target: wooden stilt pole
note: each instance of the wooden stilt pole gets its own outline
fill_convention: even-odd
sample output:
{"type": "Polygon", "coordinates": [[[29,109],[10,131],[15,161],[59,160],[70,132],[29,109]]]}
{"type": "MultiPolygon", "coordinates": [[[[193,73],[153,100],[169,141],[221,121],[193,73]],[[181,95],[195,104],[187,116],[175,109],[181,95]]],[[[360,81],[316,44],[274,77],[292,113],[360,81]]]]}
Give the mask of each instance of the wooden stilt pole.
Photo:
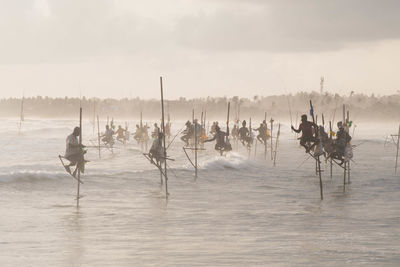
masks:
{"type": "Polygon", "coordinates": [[[344,127],[346,126],[345,113],[346,115],[345,108],[345,104],[343,104],[343,114],[342,123],[344,127]]]}
{"type": "MultiPolygon", "coordinates": [[[[145,140],[142,139],[146,138],[148,138],[144,136],[144,130],[143,126],[144,128],[142,117],[142,109],[140,112],[140,120],[139,127],[141,134],[140,139],[141,151],[144,151],[145,145],[145,140]]],[[[148,152],[147,150],[146,152],[148,152]]]]}
{"type": "Polygon", "coordinates": [[[315,165],[315,174],[318,175],[318,171],[319,171],[318,167],[318,163],[316,160],[315,165]]]}
{"type": "Polygon", "coordinates": [[[345,187],[346,183],[346,178],[347,166],[347,162],[345,162],[344,164],[344,168],[343,183],[343,192],[345,192],[346,186],[345,187]]]}
{"type": "MultiPolygon", "coordinates": [[[[76,201],[77,207],[79,207],[80,193],[80,182],[81,184],[80,177],[81,174],[80,169],[80,164],[84,164],[84,162],[78,162],[77,165],[78,170],[77,177],[78,181],[77,186],[77,192],[76,201]]],[[[79,145],[80,145],[79,149],[81,149],[82,143],[82,132],[83,134],[82,127],[82,107],[80,107],[80,119],[79,126],[80,130],[79,141],[79,145]]],[[[83,153],[82,151],[81,153],[83,153]]]]}
{"type": "MultiPolygon", "coordinates": [[[[317,176],[319,171],[318,166],[319,166],[317,160],[315,163],[315,170],[317,176]]],[[[316,115],[315,118],[315,124],[318,124],[318,115],[316,115]]],[[[315,129],[315,131],[318,131],[318,129],[315,129]]],[[[316,135],[317,137],[317,132],[316,135]]],[[[318,158],[319,160],[319,157],[318,158]]]]}
{"type": "Polygon", "coordinates": [[[77,187],[77,195],[76,199],[77,207],[79,207],[80,193],[80,178],[81,174],[78,166],[78,171],[77,176],[78,180],[77,187]]]}
{"type": "Polygon", "coordinates": [[[93,102],[93,136],[95,133],[95,124],[96,120],[95,122],[96,114],[96,103],[94,99],[93,102]]]}
{"type": "Polygon", "coordinates": [[[229,137],[230,133],[229,129],[230,113],[230,102],[228,102],[228,110],[227,114],[226,129],[226,135],[227,133],[226,137],[225,142],[227,145],[229,142],[229,137]]]}
{"type": "Polygon", "coordinates": [[[271,142],[270,146],[271,156],[271,160],[273,160],[273,123],[274,121],[271,116],[270,124],[271,123],[270,138],[271,142]]]}
{"type": "Polygon", "coordinates": [[[148,151],[148,146],[149,136],[147,131],[148,129],[147,121],[146,123],[145,125],[146,129],[145,134],[146,132],[146,134],[144,142],[145,151],[148,151]]]}
{"type": "Polygon", "coordinates": [[[275,168],[276,164],[277,152],[279,139],[280,133],[280,126],[281,126],[279,122],[278,126],[278,130],[276,139],[275,144],[274,159],[273,165],[275,168]]]}
{"type": "MultiPolygon", "coordinates": [[[[316,160],[317,164],[318,172],[319,176],[320,188],[320,192],[321,200],[323,200],[323,187],[321,174],[320,157],[319,155],[316,160]]],[[[315,127],[316,122],[314,114],[314,110],[311,99],[310,101],[310,108],[312,112],[311,113],[315,129],[316,138],[318,138],[318,134],[319,132],[316,126],[315,127]]]]}
{"type": "Polygon", "coordinates": [[[206,122],[207,112],[205,109],[204,114],[204,120],[203,127],[205,131],[206,126],[206,122]]]}
{"type": "Polygon", "coordinates": [[[255,142],[254,156],[254,159],[256,159],[257,149],[257,145],[258,141],[256,137],[255,142]]]}
{"type": "MultiPolygon", "coordinates": [[[[346,131],[348,132],[346,117],[346,111],[345,104],[343,104],[342,110],[343,112],[342,117],[343,115],[342,120],[342,124],[345,130],[346,131]]],[[[344,182],[343,187],[343,191],[344,193],[346,188],[345,188],[347,172],[347,162],[345,162],[344,165],[344,173],[343,177],[344,179],[343,184],[344,182]]]]}
{"type": "Polygon", "coordinates": [[[198,176],[197,159],[197,140],[198,142],[197,133],[197,125],[195,122],[194,127],[194,139],[195,145],[194,143],[195,163],[195,178],[196,180],[198,176]]]}
{"type": "MultiPolygon", "coordinates": [[[[298,112],[296,112],[296,122],[295,120],[296,125],[295,128],[298,129],[298,112]]],[[[298,136],[297,132],[296,134],[295,132],[295,138],[297,141],[298,136]]]]}
{"type": "Polygon", "coordinates": [[[396,175],[397,173],[398,162],[399,152],[400,136],[400,124],[399,127],[397,138],[397,142],[396,147],[397,145],[396,156],[395,172],[396,175]]]}
{"type": "Polygon", "coordinates": [[[170,119],[169,106],[169,102],[167,106],[168,112],[167,117],[168,117],[167,121],[168,129],[169,129],[167,133],[168,137],[167,135],[168,139],[168,143],[170,143],[171,131],[171,123],[170,119]]]}
{"type": "Polygon", "coordinates": [[[319,173],[320,187],[320,192],[321,200],[323,200],[323,190],[322,179],[321,175],[320,156],[318,156],[318,169],[319,173]]]}
{"type": "Polygon", "coordinates": [[[21,134],[22,124],[23,120],[24,122],[24,94],[21,101],[20,119],[18,130],[18,134],[20,135],[21,134]]]}
{"type": "Polygon", "coordinates": [[[164,109],[164,105],[163,86],[163,81],[161,76],[160,78],[160,82],[161,96],[161,100],[162,118],[162,126],[163,138],[164,156],[164,165],[165,183],[166,197],[167,199],[169,194],[168,191],[168,185],[167,166],[167,159],[166,161],[167,155],[166,147],[165,130],[165,126],[164,109]]]}
{"type": "Polygon", "coordinates": [[[347,177],[348,183],[349,185],[351,183],[350,178],[350,170],[351,172],[350,165],[350,159],[347,164],[347,171],[348,171],[347,175],[348,179],[347,177]]]}
{"type": "Polygon", "coordinates": [[[100,138],[101,139],[100,135],[99,124],[99,116],[97,116],[97,122],[98,138],[98,146],[99,160],[101,157],[101,145],[100,140],[101,142],[100,138]]]}
{"type": "MultiPolygon", "coordinates": [[[[250,116],[249,123],[249,129],[250,141],[252,137],[252,131],[251,122],[251,118],[250,116]]],[[[248,147],[248,156],[250,160],[251,154],[251,145],[249,142],[248,147]]]]}
{"type": "MultiPolygon", "coordinates": [[[[350,178],[350,158],[349,161],[347,163],[347,181],[349,185],[351,183],[350,178]]],[[[349,134],[350,130],[349,127],[350,127],[349,125],[350,121],[349,110],[347,110],[346,128],[349,134]]]]}
{"type": "MultiPolygon", "coordinates": [[[[267,139],[265,139],[264,144],[264,160],[266,160],[267,156],[267,139]]],[[[265,112],[264,116],[265,126],[264,124],[265,128],[265,135],[267,131],[267,125],[268,125],[266,121],[267,117],[267,112],[265,112]]]]}
{"type": "MultiPolygon", "coordinates": [[[[332,180],[333,172],[332,174],[333,164],[332,157],[330,157],[330,177],[332,180]]],[[[330,130],[330,136],[329,134],[331,141],[332,139],[332,123],[330,120],[329,124],[330,130]]]]}

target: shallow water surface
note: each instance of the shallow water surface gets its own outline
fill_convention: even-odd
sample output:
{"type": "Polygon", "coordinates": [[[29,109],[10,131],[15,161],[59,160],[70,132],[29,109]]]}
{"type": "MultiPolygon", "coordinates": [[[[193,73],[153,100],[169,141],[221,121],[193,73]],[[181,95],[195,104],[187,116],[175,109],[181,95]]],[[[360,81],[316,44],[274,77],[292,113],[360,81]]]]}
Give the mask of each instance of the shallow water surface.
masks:
{"type": "MultiPolygon", "coordinates": [[[[168,152],[175,161],[169,162],[169,199],[165,198],[165,187],[160,185],[159,171],[143,157],[140,148],[133,141],[125,146],[118,144],[113,153],[103,148],[101,160],[96,149],[90,149],[87,156],[89,160],[81,189],[83,196],[79,209],[75,206],[76,181],[66,174],[58,159],[58,154],[64,154],[66,138],[77,122],[64,120],[27,120],[23,126],[22,134],[17,136],[17,121],[6,120],[2,129],[0,143],[4,150],[0,157],[0,210],[1,214],[0,235],[0,266],[7,266],[278,266],[298,265],[309,266],[400,266],[400,177],[394,175],[395,147],[391,144],[384,145],[384,136],[396,130],[396,125],[358,125],[353,144],[362,144],[354,149],[355,158],[351,165],[351,182],[343,193],[343,171],[335,165],[333,169],[333,179],[329,178],[329,164],[323,164],[324,201],[320,200],[319,181],[315,173],[315,163],[297,144],[287,126],[283,126],[277,157],[277,166],[273,167],[268,149],[267,160],[264,160],[264,147],[258,144],[256,156],[253,149],[250,156],[239,144],[239,150],[221,158],[213,149],[214,144],[208,144],[199,155],[199,175],[197,179],[182,150],[182,143],[177,139],[168,152]]],[[[84,127],[84,142],[89,145],[93,137],[91,124],[87,123],[84,127]]],[[[172,129],[178,132],[180,124],[172,129]]]]}

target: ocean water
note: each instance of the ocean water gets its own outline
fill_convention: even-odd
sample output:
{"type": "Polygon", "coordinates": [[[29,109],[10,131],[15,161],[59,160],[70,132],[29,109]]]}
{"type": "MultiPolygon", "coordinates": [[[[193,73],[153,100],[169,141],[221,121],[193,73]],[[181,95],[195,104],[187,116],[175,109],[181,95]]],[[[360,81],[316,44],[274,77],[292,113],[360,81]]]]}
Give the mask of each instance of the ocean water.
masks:
{"type": "MultiPolygon", "coordinates": [[[[17,120],[3,120],[0,142],[3,151],[0,155],[0,266],[396,266],[400,266],[400,175],[394,175],[396,149],[392,142],[385,145],[385,136],[397,132],[396,124],[358,125],[352,145],[358,145],[354,150],[354,160],[351,164],[351,182],[343,191],[343,171],[334,165],[332,180],[329,174],[329,164],[323,163],[323,178],[324,200],[320,200],[319,181],[315,173],[315,161],[301,149],[287,125],[283,125],[275,168],[270,159],[270,147],[265,161],[264,147],[258,144],[257,151],[250,154],[239,144],[237,150],[222,158],[213,150],[214,143],[205,144],[206,150],[199,152],[199,174],[196,180],[192,168],[182,150],[183,143],[178,138],[167,152],[175,161],[169,161],[168,200],[165,194],[165,187],[161,185],[159,171],[145,159],[139,146],[133,142],[126,145],[117,144],[114,153],[102,148],[100,160],[96,149],[90,148],[87,155],[88,162],[81,187],[82,198],[78,209],[75,202],[77,182],[65,172],[57,156],[64,153],[66,137],[78,122],[70,120],[26,120],[18,136],[17,120]]],[[[89,146],[94,136],[90,122],[84,122],[84,143],[89,146]]],[[[180,129],[182,124],[173,125],[174,134],[180,129]]]]}

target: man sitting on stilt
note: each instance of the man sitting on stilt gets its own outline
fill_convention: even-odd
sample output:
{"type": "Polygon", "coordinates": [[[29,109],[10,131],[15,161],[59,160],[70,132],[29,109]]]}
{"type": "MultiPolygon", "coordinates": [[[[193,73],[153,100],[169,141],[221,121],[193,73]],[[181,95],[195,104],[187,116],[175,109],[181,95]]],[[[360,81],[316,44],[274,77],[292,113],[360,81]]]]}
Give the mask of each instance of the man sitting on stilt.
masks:
{"type": "Polygon", "coordinates": [[[350,142],[352,138],[351,137],[347,132],[344,127],[342,122],[338,122],[337,125],[339,130],[338,131],[336,134],[335,146],[336,148],[336,155],[335,155],[337,159],[341,160],[340,166],[341,165],[342,165],[344,161],[343,157],[345,156],[345,150],[347,146],[350,142]]]}
{"type": "Polygon", "coordinates": [[[315,127],[317,127],[314,123],[307,120],[307,114],[306,116],[305,114],[301,116],[301,124],[299,125],[299,129],[295,129],[292,124],[291,129],[297,133],[303,132],[302,133],[302,135],[300,139],[300,145],[304,147],[306,149],[306,153],[308,153],[313,149],[315,145],[316,139],[314,136],[313,129],[315,127]]]}
{"type": "Polygon", "coordinates": [[[154,140],[148,155],[153,162],[155,159],[155,162],[158,166],[159,165],[165,160],[164,149],[162,141],[163,141],[163,136],[164,136],[162,132],[159,132],[158,135],[159,136],[155,139],[154,140]]]}
{"type": "Polygon", "coordinates": [[[229,136],[229,132],[227,133],[224,132],[220,130],[219,126],[216,126],[215,129],[216,132],[213,138],[205,140],[204,143],[209,142],[216,140],[215,150],[221,151],[224,152],[231,151],[232,149],[232,147],[230,143],[225,140],[225,136],[229,136]]]}
{"type": "Polygon", "coordinates": [[[81,132],[81,131],[79,127],[75,127],[73,133],[68,136],[66,140],[66,146],[65,159],[66,159],[71,162],[70,163],[69,165],[65,165],[65,168],[67,172],[71,174],[71,171],[70,167],[75,166],[77,166],[72,174],[75,178],[78,168],[83,174],[84,172],[84,166],[85,162],[84,155],[87,152],[82,149],[86,146],[80,145],[79,142],[78,137],[80,136],[81,132]]]}

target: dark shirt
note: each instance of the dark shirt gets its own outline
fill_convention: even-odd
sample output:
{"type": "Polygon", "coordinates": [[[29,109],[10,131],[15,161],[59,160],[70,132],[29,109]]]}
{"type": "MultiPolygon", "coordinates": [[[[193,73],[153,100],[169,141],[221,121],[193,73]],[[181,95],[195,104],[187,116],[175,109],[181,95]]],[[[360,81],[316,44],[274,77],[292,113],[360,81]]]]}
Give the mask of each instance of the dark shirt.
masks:
{"type": "Polygon", "coordinates": [[[249,132],[248,128],[247,128],[244,126],[240,128],[238,133],[239,133],[240,138],[242,139],[246,138],[249,132]]]}
{"type": "Polygon", "coordinates": [[[299,126],[299,131],[303,132],[302,133],[302,138],[306,138],[313,137],[313,128],[314,124],[312,122],[306,121],[304,122],[302,122],[299,126]]]}
{"type": "Polygon", "coordinates": [[[228,136],[228,134],[222,131],[220,131],[216,133],[213,138],[205,141],[206,142],[210,142],[214,140],[216,140],[216,144],[219,145],[224,145],[225,143],[225,136],[228,136]]]}
{"type": "Polygon", "coordinates": [[[340,145],[344,146],[348,144],[351,140],[351,136],[343,129],[340,129],[337,133],[337,140],[340,145]]]}

